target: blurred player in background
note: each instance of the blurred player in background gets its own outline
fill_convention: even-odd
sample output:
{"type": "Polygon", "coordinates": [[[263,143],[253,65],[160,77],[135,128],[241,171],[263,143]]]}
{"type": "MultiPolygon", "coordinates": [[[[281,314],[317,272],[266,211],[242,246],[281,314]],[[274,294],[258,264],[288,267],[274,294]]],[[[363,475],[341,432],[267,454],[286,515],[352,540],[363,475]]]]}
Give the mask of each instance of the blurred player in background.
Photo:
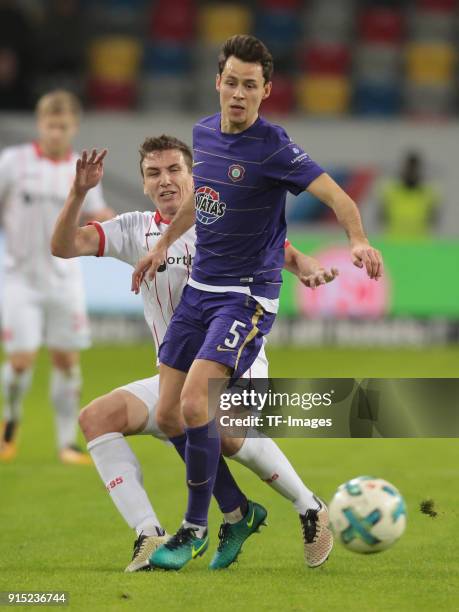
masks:
{"type": "MultiPolygon", "coordinates": [[[[55,409],[57,440],[60,460],[65,463],[90,463],[90,458],[75,446],[81,383],[79,351],[89,346],[90,340],[82,277],[78,262],[61,260],[51,255],[50,241],[54,224],[74,178],[76,155],[70,147],[78,129],[81,110],[79,100],[69,92],[57,90],[45,95],[38,101],[36,111],[38,138],[36,142],[5,148],[0,157],[0,202],[2,206],[6,245],[4,266],[5,282],[1,317],[3,345],[6,357],[1,370],[1,384],[4,404],[0,448],[0,461],[12,460],[16,454],[16,435],[21,416],[23,399],[31,383],[33,368],[38,349],[43,345],[49,348],[52,364],[50,395],[55,409]]],[[[106,220],[114,215],[106,206],[100,187],[92,191],[86,202],[85,213],[91,219],[106,220]]]]}
{"type": "Polygon", "coordinates": [[[425,179],[425,163],[420,153],[411,150],[404,158],[400,169],[400,176],[384,182],[381,195],[381,217],[385,227],[386,235],[391,238],[401,240],[413,239],[417,240],[431,236],[439,220],[439,210],[440,198],[437,189],[425,179]]]}
{"type": "MultiPolygon", "coordinates": [[[[78,162],[75,182],[56,224],[52,241],[53,254],[64,257],[91,255],[115,257],[133,266],[158,240],[178,210],[183,200],[192,192],[191,151],[186,144],[172,137],[164,136],[146,139],[140,150],[140,166],[145,193],[155,205],[156,212],[134,212],[123,214],[109,221],[78,227],[80,211],[87,193],[98,184],[102,176],[105,151],[87,156],[86,151],[78,162]]],[[[138,434],[150,434],[161,439],[167,439],[158,426],[155,414],[159,393],[159,375],[131,383],[95,400],[80,414],[80,423],[95,465],[113,501],[129,526],[137,530],[133,559],[125,571],[132,572],[149,567],[149,555],[168,538],[143,488],[141,466],[123,436],[138,434]]],[[[195,250],[195,231],[191,228],[169,250],[167,260],[152,283],[143,282],[142,289],[145,317],[153,336],[157,351],[189,277],[195,250]]],[[[222,440],[222,451],[253,471],[292,503],[299,514],[304,514],[314,495],[303,483],[285,456],[272,439],[264,437],[241,439],[227,438],[222,440]]],[[[242,542],[234,537],[240,527],[239,506],[243,495],[230,475],[225,462],[221,457],[214,491],[214,495],[224,516],[220,540],[232,539],[240,549],[242,542]],[[233,503],[227,492],[228,487],[237,493],[233,503]]],[[[288,244],[286,248],[286,267],[297,275],[304,284],[312,288],[333,280],[338,271],[323,269],[315,259],[305,256],[288,244]]],[[[246,377],[268,378],[268,365],[263,346],[246,377]]],[[[183,459],[186,437],[182,429],[180,446],[175,439],[175,446],[183,459]]]]}
{"type": "MultiPolygon", "coordinates": [[[[208,397],[208,379],[220,379],[222,386],[238,377],[251,366],[273,324],[278,307],[286,232],[285,205],[287,190],[297,195],[305,189],[332,208],[350,240],[351,257],[355,265],[365,269],[371,279],[381,276],[381,255],[368,243],[355,202],[280,128],[258,116],[260,104],[270,95],[273,59],[264,44],[252,36],[238,35],[227,40],[218,59],[216,86],[220,96],[221,113],[203,119],[194,126],[193,141],[195,195],[186,200],[167,230],[148,256],[140,261],[133,275],[132,289],[138,292],[143,275],[152,280],[172,244],[196,222],[196,255],[190,279],[172,319],[160,349],[160,396],[156,417],[163,431],[174,441],[174,419],[186,422],[186,453],[188,505],[182,524],[170,541],[156,550],[151,559],[152,566],[178,570],[193,558],[193,550],[206,546],[208,512],[220,451],[220,442],[208,397]]],[[[316,567],[326,561],[333,545],[326,504],[313,497],[302,519],[308,566],[316,567]]],[[[249,524],[253,519],[249,511],[244,520],[249,524]]]]}

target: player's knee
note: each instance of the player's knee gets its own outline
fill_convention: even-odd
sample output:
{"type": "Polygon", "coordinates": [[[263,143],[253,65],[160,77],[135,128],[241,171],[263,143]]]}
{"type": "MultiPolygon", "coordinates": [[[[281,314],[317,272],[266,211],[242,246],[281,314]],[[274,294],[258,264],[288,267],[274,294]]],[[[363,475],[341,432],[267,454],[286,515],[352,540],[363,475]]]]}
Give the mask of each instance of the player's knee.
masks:
{"type": "Polygon", "coordinates": [[[69,351],[52,351],[51,355],[53,366],[58,369],[68,372],[73,371],[74,367],[78,365],[79,361],[79,356],[77,352],[69,351]]]}
{"type": "Polygon", "coordinates": [[[31,367],[29,364],[24,363],[20,363],[18,364],[12,365],[12,369],[15,375],[21,375],[28,371],[31,367]]]}
{"type": "Polygon", "coordinates": [[[112,413],[108,414],[108,407],[101,397],[92,402],[81,411],[79,415],[79,425],[86,440],[90,441],[101,435],[122,429],[122,415],[112,413]]]}
{"type": "Polygon", "coordinates": [[[170,437],[174,437],[183,433],[183,430],[179,416],[178,411],[168,410],[164,410],[158,409],[155,416],[157,424],[159,428],[166,436],[170,437]]]}
{"type": "Polygon", "coordinates": [[[208,420],[207,415],[207,396],[198,392],[185,389],[182,393],[181,398],[181,410],[186,424],[190,427],[199,426],[208,420]]]}
{"type": "Polygon", "coordinates": [[[34,361],[34,357],[31,355],[15,355],[10,358],[11,367],[15,374],[19,375],[23,373],[32,368],[34,361]]]}
{"type": "Polygon", "coordinates": [[[90,439],[90,435],[95,424],[96,416],[96,411],[94,410],[93,403],[83,408],[79,415],[78,421],[81,430],[85,438],[88,440],[90,439]]]}
{"type": "Polygon", "coordinates": [[[231,457],[239,451],[242,446],[244,439],[242,438],[237,438],[222,436],[221,439],[221,453],[226,457],[231,457]]]}

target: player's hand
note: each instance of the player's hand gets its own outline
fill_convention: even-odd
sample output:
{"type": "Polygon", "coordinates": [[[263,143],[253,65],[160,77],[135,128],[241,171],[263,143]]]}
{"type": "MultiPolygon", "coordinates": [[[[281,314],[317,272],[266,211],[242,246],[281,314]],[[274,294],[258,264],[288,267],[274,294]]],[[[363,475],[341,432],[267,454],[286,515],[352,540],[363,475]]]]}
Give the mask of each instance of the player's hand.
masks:
{"type": "Polygon", "coordinates": [[[98,153],[96,149],[93,149],[90,155],[85,149],[82,153],[81,158],[78,159],[76,163],[76,172],[74,182],[74,188],[77,194],[84,196],[88,191],[99,183],[103,175],[103,161],[107,153],[107,148],[98,153]]]}
{"type": "Polygon", "coordinates": [[[158,243],[147,255],[140,259],[136,266],[132,275],[131,290],[137,294],[139,293],[141,285],[145,277],[149,280],[153,279],[158,269],[164,262],[167,256],[167,249],[163,247],[158,243]]]}
{"type": "Polygon", "coordinates": [[[383,264],[381,253],[366,242],[353,244],[351,250],[351,255],[353,264],[361,269],[365,268],[369,278],[376,280],[382,276],[383,264]]]}
{"type": "Polygon", "coordinates": [[[329,270],[321,267],[311,273],[307,274],[300,274],[298,277],[302,284],[309,288],[313,290],[317,287],[324,284],[332,282],[339,274],[338,268],[332,268],[329,270]]]}

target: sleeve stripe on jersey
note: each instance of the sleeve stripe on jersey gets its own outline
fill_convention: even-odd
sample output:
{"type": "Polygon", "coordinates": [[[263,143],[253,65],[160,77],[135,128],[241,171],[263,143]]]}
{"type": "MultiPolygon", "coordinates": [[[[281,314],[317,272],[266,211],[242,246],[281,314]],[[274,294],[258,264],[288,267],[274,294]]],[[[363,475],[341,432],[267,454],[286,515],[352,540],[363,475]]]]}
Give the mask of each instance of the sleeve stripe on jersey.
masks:
{"type": "Polygon", "coordinates": [[[104,254],[105,250],[105,243],[106,239],[105,237],[105,233],[102,227],[98,222],[93,221],[86,224],[94,226],[98,233],[99,237],[99,244],[98,251],[96,256],[101,258],[104,254]]]}
{"type": "Polygon", "coordinates": [[[185,242],[185,246],[187,255],[186,261],[187,269],[187,281],[189,280],[190,276],[190,267],[189,263],[190,259],[190,253],[188,247],[188,246],[185,242]]]}
{"type": "MultiPolygon", "coordinates": [[[[175,312],[174,306],[172,301],[172,297],[170,283],[169,275],[168,270],[166,265],[167,280],[168,286],[169,300],[171,307],[172,311],[175,312]]],[[[166,249],[166,262],[168,258],[168,254],[166,249]]]]}
{"type": "Polygon", "coordinates": [[[156,296],[158,304],[160,308],[161,314],[164,322],[166,326],[166,328],[168,324],[164,315],[164,314],[161,302],[159,298],[159,295],[157,285],[157,278],[155,274],[154,280],[156,296]]]}
{"type": "Polygon", "coordinates": [[[284,244],[284,248],[286,248],[290,246],[291,244],[291,242],[287,239],[286,239],[284,244]]]}
{"type": "MultiPolygon", "coordinates": [[[[317,167],[313,173],[307,185],[303,186],[305,190],[314,180],[326,172],[322,169],[323,168],[317,167]]],[[[283,181],[287,179],[293,173],[299,169],[295,168],[283,176],[282,176],[280,180],[283,181]]]]}
{"type": "Polygon", "coordinates": [[[292,142],[289,142],[274,152],[262,161],[261,164],[263,164],[285,149],[293,144],[292,142]]]}
{"type": "Polygon", "coordinates": [[[193,151],[205,154],[211,157],[216,157],[232,161],[239,162],[242,164],[247,164],[262,165],[263,162],[256,161],[237,158],[227,156],[218,154],[207,150],[199,149],[194,146],[193,151]]]}
{"type": "Polygon", "coordinates": [[[172,311],[175,312],[175,309],[173,304],[171,290],[169,280],[168,278],[168,283],[169,299],[172,311]]]}
{"type": "Polygon", "coordinates": [[[211,127],[203,124],[197,123],[196,125],[205,129],[216,132],[216,128],[211,127]]]}
{"type": "MultiPolygon", "coordinates": [[[[203,181],[207,181],[224,185],[228,185],[232,187],[240,188],[245,189],[258,189],[260,188],[256,185],[240,185],[233,183],[228,182],[226,181],[218,180],[214,178],[207,177],[193,173],[193,178],[197,178],[203,180],[203,181]]],[[[239,212],[245,212],[240,210],[239,210],[239,212]]],[[[246,163],[248,162],[243,162],[246,163]]]]}
{"type": "Polygon", "coordinates": [[[152,321],[153,325],[153,328],[156,340],[157,348],[158,351],[161,343],[160,343],[158,335],[154,321],[152,321]]]}
{"type": "Polygon", "coordinates": [[[151,250],[150,249],[148,241],[148,236],[150,233],[150,232],[154,217],[152,216],[150,220],[150,221],[147,232],[145,235],[145,242],[147,251],[151,250]]]}

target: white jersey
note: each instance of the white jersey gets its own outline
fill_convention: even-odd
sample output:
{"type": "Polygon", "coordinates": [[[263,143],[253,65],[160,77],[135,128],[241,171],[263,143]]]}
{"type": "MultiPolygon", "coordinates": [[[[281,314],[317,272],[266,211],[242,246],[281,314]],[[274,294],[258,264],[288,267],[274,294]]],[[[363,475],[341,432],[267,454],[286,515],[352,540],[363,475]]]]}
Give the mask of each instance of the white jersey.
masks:
{"type": "MultiPolygon", "coordinates": [[[[195,253],[195,230],[193,226],[171,245],[167,252],[166,263],[158,269],[153,281],[143,281],[141,289],[145,318],[154,338],[157,354],[175,309],[179,302],[184,288],[190,277],[192,263],[195,253]]],[[[137,212],[124,213],[104,223],[93,222],[99,233],[99,249],[98,256],[109,256],[123,261],[135,267],[139,260],[151,250],[167,227],[168,223],[163,220],[158,212],[137,212]]],[[[267,364],[263,346],[253,368],[252,377],[267,377],[267,364]]]]}
{"type": "MultiPolygon", "coordinates": [[[[64,284],[70,283],[74,285],[82,283],[79,263],[77,259],[63,259],[52,256],[50,249],[50,242],[56,220],[64,204],[74,178],[77,154],[71,151],[65,160],[55,161],[45,157],[37,143],[31,143],[4,149],[0,156],[0,203],[3,209],[3,220],[6,242],[4,267],[7,276],[19,277],[42,291],[51,290],[64,284]]],[[[95,213],[106,206],[99,186],[89,192],[85,203],[84,212],[95,213]]]]}
{"type": "MultiPolygon", "coordinates": [[[[157,351],[163,340],[166,331],[175,309],[179,302],[184,288],[190,276],[192,260],[195,252],[195,232],[193,227],[180,237],[168,250],[166,265],[160,267],[152,282],[144,280],[141,289],[145,318],[153,336],[157,351]]],[[[93,223],[99,232],[100,239],[98,256],[107,256],[121,260],[135,267],[139,260],[151,250],[167,227],[167,223],[162,220],[158,212],[131,212],[123,214],[102,223],[93,223]]]]}

